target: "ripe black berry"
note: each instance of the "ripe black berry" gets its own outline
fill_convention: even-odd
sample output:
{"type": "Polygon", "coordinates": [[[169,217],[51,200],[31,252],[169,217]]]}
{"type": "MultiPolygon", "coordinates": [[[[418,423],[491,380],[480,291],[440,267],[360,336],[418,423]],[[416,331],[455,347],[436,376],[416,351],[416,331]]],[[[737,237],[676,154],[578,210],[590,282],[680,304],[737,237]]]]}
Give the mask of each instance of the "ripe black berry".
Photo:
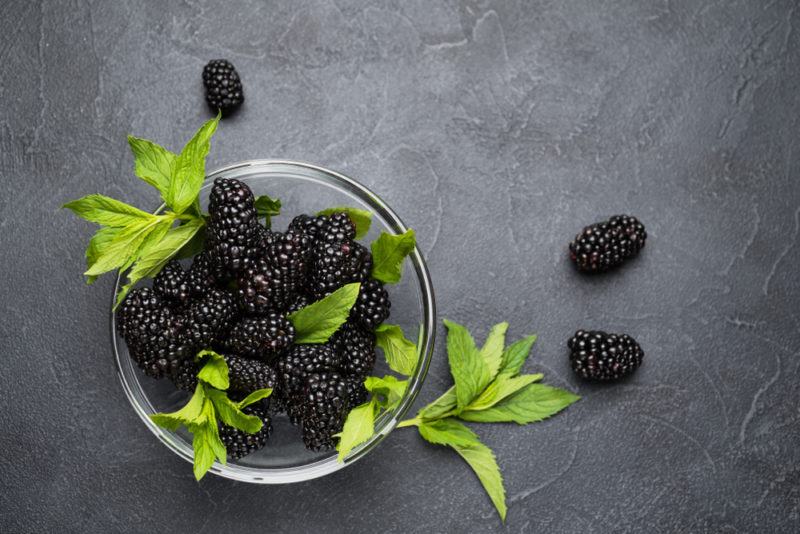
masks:
{"type": "Polygon", "coordinates": [[[381,282],[373,279],[370,279],[362,283],[358,298],[351,311],[350,316],[351,320],[357,322],[364,328],[368,330],[373,330],[389,317],[391,304],[388,293],[381,282]]]}
{"type": "Polygon", "coordinates": [[[229,390],[246,395],[251,393],[256,390],[267,388],[275,389],[277,386],[277,376],[275,371],[265,363],[258,361],[236,356],[225,356],[229,371],[229,390]]]}
{"type": "Polygon", "coordinates": [[[231,272],[238,272],[249,264],[255,246],[262,236],[262,225],[258,222],[253,193],[247,185],[240,181],[233,179],[217,178],[210,194],[209,207],[209,220],[207,228],[207,245],[211,258],[219,266],[231,272]]]}
{"type": "Polygon", "coordinates": [[[579,270],[586,272],[602,272],[620,265],[626,260],[636,255],[644,247],[647,236],[644,226],[639,220],[634,217],[625,215],[612,216],[608,221],[600,222],[586,227],[577,235],[569,245],[570,257],[579,270]]]}
{"type": "Polygon", "coordinates": [[[262,314],[274,310],[284,309],[295,297],[292,291],[294,284],[283,278],[284,274],[279,268],[274,267],[264,258],[259,258],[239,274],[237,296],[239,305],[242,310],[250,314],[262,314]]]}
{"type": "Polygon", "coordinates": [[[316,373],[309,375],[302,391],[302,424],[303,440],[307,448],[313,451],[327,450],[334,448],[334,440],[333,435],[341,431],[348,411],[349,403],[347,384],[341,375],[334,372],[328,373],[316,373]]]}
{"type": "Polygon", "coordinates": [[[351,375],[362,379],[371,373],[376,362],[375,343],[375,336],[371,331],[367,331],[352,323],[346,323],[330,338],[330,344],[339,355],[341,359],[340,370],[347,375],[351,375]]]}
{"type": "Polygon", "coordinates": [[[263,317],[245,318],[239,321],[231,331],[227,343],[230,348],[238,354],[251,357],[270,358],[284,350],[294,341],[295,333],[294,327],[283,315],[273,312],[263,317]]]}
{"type": "Polygon", "coordinates": [[[295,423],[299,422],[301,407],[294,402],[296,395],[301,390],[306,379],[310,374],[325,371],[331,371],[337,368],[341,362],[341,358],[328,344],[318,345],[296,345],[283,355],[279,356],[275,364],[281,386],[289,403],[288,410],[290,417],[295,423]]]}
{"type": "Polygon", "coordinates": [[[206,100],[213,111],[221,110],[223,114],[228,114],[240,106],[244,100],[243,90],[240,78],[234,66],[225,59],[211,60],[204,68],[202,76],[206,92],[206,100]]]}
{"type": "Polygon", "coordinates": [[[191,295],[190,287],[186,281],[186,273],[179,262],[176,260],[170,260],[155,277],[153,283],[153,289],[156,294],[169,304],[175,307],[181,307],[188,301],[191,295]]]}
{"type": "Polygon", "coordinates": [[[578,330],[573,337],[569,339],[568,344],[570,351],[570,360],[573,371],[586,380],[611,381],[616,380],[632,373],[641,365],[644,354],[638,343],[632,338],[625,334],[612,334],[600,331],[590,331],[578,330]]]}
{"type": "Polygon", "coordinates": [[[364,380],[362,377],[352,376],[345,376],[345,380],[347,388],[348,404],[351,409],[364,403],[368,400],[368,392],[364,384],[364,380]]]}
{"type": "Polygon", "coordinates": [[[186,275],[185,281],[192,296],[201,296],[205,294],[217,284],[225,279],[225,275],[222,269],[211,259],[210,255],[206,250],[196,255],[186,275]]]}
{"type": "Polygon", "coordinates": [[[214,344],[220,342],[227,333],[236,318],[237,310],[233,297],[228,291],[219,289],[212,289],[205,295],[190,303],[185,316],[182,337],[190,345],[200,348],[209,348],[214,344]]]}
{"type": "Polygon", "coordinates": [[[235,460],[241,459],[243,457],[259,450],[265,446],[272,430],[271,423],[271,419],[268,410],[263,406],[258,403],[246,407],[242,410],[247,414],[257,416],[262,422],[262,427],[260,431],[254,434],[250,434],[244,431],[219,423],[219,435],[222,442],[226,448],[228,457],[235,460]]]}
{"type": "Polygon", "coordinates": [[[288,233],[273,233],[265,252],[265,259],[283,282],[286,287],[286,291],[293,294],[298,292],[305,286],[309,255],[311,251],[309,246],[310,240],[302,233],[286,232],[288,233]]]}

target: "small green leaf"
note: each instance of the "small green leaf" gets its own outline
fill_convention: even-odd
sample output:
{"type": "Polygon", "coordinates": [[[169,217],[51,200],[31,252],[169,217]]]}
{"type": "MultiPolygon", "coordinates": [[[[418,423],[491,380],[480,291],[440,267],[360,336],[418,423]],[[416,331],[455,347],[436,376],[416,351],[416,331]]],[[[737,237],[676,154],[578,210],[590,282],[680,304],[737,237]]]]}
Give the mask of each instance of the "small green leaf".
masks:
{"type": "Polygon", "coordinates": [[[229,399],[226,393],[217,389],[211,388],[208,391],[208,396],[212,402],[219,420],[227,425],[244,431],[250,434],[254,434],[258,432],[262,429],[263,423],[260,418],[254,415],[250,415],[243,412],[237,403],[229,399]]]}
{"type": "Polygon", "coordinates": [[[343,429],[339,435],[339,441],[337,445],[338,455],[338,461],[342,462],[346,457],[354,448],[370,439],[374,433],[374,422],[376,405],[373,399],[370,402],[363,404],[352,409],[347,416],[343,429]]]}
{"type": "Polygon", "coordinates": [[[455,382],[457,404],[458,408],[462,409],[478,396],[491,379],[490,371],[485,361],[476,347],[473,339],[465,327],[451,321],[443,320],[448,330],[447,345],[448,356],[451,372],[455,382]]]}
{"type": "Polygon", "coordinates": [[[212,466],[216,457],[222,464],[226,464],[226,449],[219,436],[215,409],[211,400],[207,398],[203,405],[202,423],[192,424],[187,427],[193,435],[194,459],[194,471],[195,477],[199,481],[212,466]]]}
{"type": "Polygon", "coordinates": [[[509,326],[507,322],[502,322],[492,327],[480,352],[489,369],[489,373],[492,380],[496,376],[501,366],[506,332],[509,326]]]}
{"type": "Polygon", "coordinates": [[[355,226],[356,232],[355,238],[360,239],[368,234],[371,224],[372,214],[370,211],[362,209],[349,207],[336,207],[323,210],[317,213],[317,215],[330,215],[334,213],[346,213],[355,226]]]}
{"type": "Polygon", "coordinates": [[[265,217],[265,225],[267,228],[271,228],[271,217],[280,215],[281,201],[277,199],[273,199],[265,194],[260,196],[256,197],[254,204],[259,217],[265,217]]]}
{"type": "MultiPolygon", "coordinates": [[[[87,266],[87,269],[90,269],[101,255],[104,254],[107,248],[116,237],[121,229],[118,228],[105,227],[98,229],[90,241],[85,254],[87,266]]],[[[97,275],[86,276],[86,283],[91,284],[96,280],[97,275]]]]}
{"type": "Polygon", "coordinates": [[[178,411],[170,413],[158,413],[150,415],[150,419],[157,425],[172,431],[177,430],[181,425],[185,426],[198,423],[200,419],[205,400],[205,389],[202,384],[198,384],[193,395],[186,405],[178,411]]]}
{"type": "Polygon", "coordinates": [[[144,181],[158,190],[163,200],[167,199],[172,174],[177,156],[163,147],[151,141],[128,135],[128,142],[134,156],[135,168],[135,174],[144,181]]]}
{"type": "Polygon", "coordinates": [[[197,378],[220,390],[226,390],[229,386],[229,381],[228,366],[223,356],[211,350],[202,350],[196,355],[196,360],[206,357],[209,357],[198,373],[197,378]]]}
{"type": "Polygon", "coordinates": [[[493,452],[487,447],[481,443],[477,443],[466,447],[457,445],[452,446],[456,451],[470,466],[478,477],[486,492],[495,506],[502,521],[505,522],[507,511],[507,506],[505,500],[506,495],[502,477],[500,470],[493,452]]]}
{"type": "Polygon", "coordinates": [[[444,394],[421,410],[418,415],[424,419],[436,419],[451,413],[457,408],[457,399],[455,386],[451,386],[444,394]]]}
{"type": "Polygon", "coordinates": [[[192,206],[199,193],[205,177],[205,159],[210,149],[210,140],[216,129],[220,118],[219,114],[217,117],[206,122],[186,145],[176,158],[166,201],[169,206],[178,214],[182,214],[192,206]]]}
{"type": "Polygon", "coordinates": [[[568,391],[546,385],[534,383],[511,395],[492,407],[479,411],[464,411],[459,414],[460,418],[467,421],[486,423],[513,422],[522,425],[543,420],[554,415],[578,400],[580,398],[568,391]]]}
{"type": "Polygon", "coordinates": [[[518,374],[521,368],[529,356],[531,349],[537,338],[536,334],[521,339],[506,348],[503,354],[503,359],[500,370],[500,374],[510,375],[514,375],[518,374]]]}
{"type": "Polygon", "coordinates": [[[399,282],[401,278],[403,261],[414,249],[416,243],[414,230],[410,229],[400,235],[393,235],[383,232],[371,245],[373,260],[372,277],[380,281],[391,284],[399,282]]]}
{"type": "Polygon", "coordinates": [[[405,337],[399,326],[383,323],[375,329],[376,341],[377,346],[383,350],[386,360],[390,368],[396,372],[410,377],[416,369],[418,358],[418,353],[416,345],[405,337]]]}
{"type": "Polygon", "coordinates": [[[90,222],[105,226],[120,228],[154,219],[155,216],[122,202],[100,194],[92,194],[77,200],[66,203],[63,207],[70,210],[78,216],[90,222]]]}
{"type": "Polygon", "coordinates": [[[377,397],[376,402],[383,408],[387,410],[393,410],[398,406],[404,395],[408,385],[408,380],[399,380],[395,377],[391,375],[387,375],[382,378],[372,376],[368,376],[365,380],[365,388],[373,394],[373,400],[377,397]]]}
{"type": "Polygon", "coordinates": [[[260,389],[254,391],[238,403],[239,409],[242,409],[263,399],[269,397],[272,393],[274,389],[268,388],[260,389]]]}
{"type": "Polygon", "coordinates": [[[360,283],[351,283],[340,288],[328,296],[288,315],[288,318],[292,323],[296,331],[295,343],[302,344],[308,344],[325,343],[347,319],[351,309],[358,297],[360,287],[360,283]]]}
{"type": "Polygon", "coordinates": [[[487,387],[480,395],[465,408],[465,411],[480,411],[491,407],[530,384],[539,381],[544,376],[540,373],[511,377],[513,376],[501,375],[487,387]]]}
{"type": "Polygon", "coordinates": [[[422,437],[431,443],[441,445],[449,445],[470,446],[479,443],[479,438],[475,433],[463,424],[452,418],[448,418],[434,421],[424,422],[418,426],[419,431],[422,437]]]}

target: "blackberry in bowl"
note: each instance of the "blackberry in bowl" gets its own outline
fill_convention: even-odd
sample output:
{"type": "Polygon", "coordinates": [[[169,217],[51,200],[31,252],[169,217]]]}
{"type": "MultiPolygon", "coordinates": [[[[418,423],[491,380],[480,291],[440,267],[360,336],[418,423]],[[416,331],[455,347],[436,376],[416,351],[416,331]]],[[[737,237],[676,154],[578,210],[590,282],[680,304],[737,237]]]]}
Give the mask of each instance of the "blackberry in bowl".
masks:
{"type": "MultiPolygon", "coordinates": [[[[415,247],[403,261],[403,275],[398,283],[384,284],[372,277],[373,263],[368,244],[384,233],[394,237],[408,230],[394,212],[374,193],[344,175],[313,165],[287,161],[260,160],[239,163],[210,173],[200,194],[200,206],[209,209],[203,252],[171,264],[151,290],[143,286],[128,296],[111,320],[114,356],[126,396],[146,426],[176,454],[193,462],[192,434],[183,427],[171,431],[155,424],[150,416],[182,409],[196,384],[199,365],[185,355],[209,348],[223,356],[229,371],[231,400],[238,403],[254,388],[271,387],[273,395],[243,410],[264,422],[259,433],[248,434],[220,423],[218,431],[228,451],[227,464],[214,463],[210,471],[226,478],[264,484],[296,482],[331,474],[365,456],[391,432],[413,403],[426,374],[434,343],[435,307],[430,279],[422,256],[415,247]],[[392,373],[380,351],[375,355],[374,329],[387,319],[401,327],[407,338],[417,341],[417,363],[400,404],[377,418],[373,436],[338,460],[332,447],[350,408],[367,399],[362,377],[392,373]],[[306,341],[286,318],[348,286],[355,286],[349,318],[327,342],[306,341]],[[253,207],[253,199],[263,195],[281,199],[281,212],[266,225],[253,207]],[[335,207],[357,208],[372,215],[367,235],[357,235],[354,220],[335,207]]],[[[123,289],[123,281],[118,278],[114,297],[123,289]]]]}

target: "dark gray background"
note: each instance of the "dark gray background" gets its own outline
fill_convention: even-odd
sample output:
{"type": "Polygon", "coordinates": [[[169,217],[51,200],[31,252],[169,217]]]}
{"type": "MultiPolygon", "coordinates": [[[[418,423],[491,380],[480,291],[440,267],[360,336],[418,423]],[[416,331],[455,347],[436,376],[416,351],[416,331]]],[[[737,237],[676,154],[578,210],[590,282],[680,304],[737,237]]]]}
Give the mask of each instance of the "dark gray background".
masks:
{"type": "MultiPolygon", "coordinates": [[[[0,520],[3,532],[89,531],[94,532],[487,532],[796,532],[800,527],[799,368],[800,158],[800,15],[794,2],[405,1],[251,2],[3,2],[0,20],[0,200],[1,338],[0,520]],[[87,288],[80,275],[90,227],[58,208],[64,201],[97,191],[149,208],[156,204],[151,190],[134,178],[125,135],[131,132],[177,149],[209,114],[202,99],[200,72],[207,59],[232,59],[244,79],[247,101],[242,113],[222,124],[211,151],[210,168],[249,158],[281,157],[319,163],[353,176],[383,196],[417,232],[434,280],[440,313],[483,333],[494,321],[510,320],[512,337],[539,332],[530,369],[546,372],[546,381],[578,392],[584,399],[551,421],[525,427],[487,425],[477,430],[498,455],[508,488],[509,515],[505,530],[474,476],[453,452],[425,444],[412,430],[399,430],[365,460],[325,479],[283,487],[259,487],[211,477],[197,485],[189,468],[146,431],[125,400],[111,362],[108,329],[110,276],[87,288]],[[581,226],[617,212],[635,213],[648,225],[648,247],[637,261],[612,274],[587,279],[573,272],[565,245],[581,226]],[[578,326],[629,332],[647,351],[645,364],[631,380],[609,387],[581,384],[568,369],[565,341],[578,326]]],[[[441,338],[421,400],[437,397],[450,382],[441,338]]]]}

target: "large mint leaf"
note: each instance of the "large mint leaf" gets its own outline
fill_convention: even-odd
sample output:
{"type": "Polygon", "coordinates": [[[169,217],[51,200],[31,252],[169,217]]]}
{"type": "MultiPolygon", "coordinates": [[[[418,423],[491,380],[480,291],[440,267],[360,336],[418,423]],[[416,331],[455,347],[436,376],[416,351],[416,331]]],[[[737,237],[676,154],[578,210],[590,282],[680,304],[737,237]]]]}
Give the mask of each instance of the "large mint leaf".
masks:
{"type": "Polygon", "coordinates": [[[486,363],[489,370],[489,376],[493,379],[497,374],[502,363],[503,351],[505,344],[505,336],[509,325],[506,321],[493,326],[490,331],[484,344],[480,351],[481,355],[486,363]]]}
{"type": "Polygon", "coordinates": [[[451,321],[443,320],[448,330],[447,345],[448,356],[451,372],[455,382],[456,394],[458,408],[462,409],[480,394],[483,388],[491,379],[489,368],[475,345],[474,340],[465,327],[451,321]]]}
{"type": "Polygon", "coordinates": [[[295,342],[299,344],[308,344],[325,343],[336,330],[346,321],[351,309],[358,297],[360,287],[360,283],[351,283],[340,288],[328,296],[288,315],[288,319],[292,322],[296,332],[295,342]]]}
{"type": "Polygon", "coordinates": [[[195,359],[199,360],[203,358],[207,358],[203,366],[197,374],[197,378],[220,390],[226,390],[229,386],[229,372],[227,364],[223,356],[220,355],[212,350],[202,350],[197,354],[195,359]]]}
{"type": "Polygon", "coordinates": [[[416,345],[405,337],[399,326],[383,323],[375,329],[376,341],[377,346],[383,350],[386,360],[390,368],[396,372],[410,377],[414,372],[416,368],[418,357],[418,353],[416,345]]]}
{"type": "Polygon", "coordinates": [[[342,462],[346,457],[354,448],[370,439],[374,433],[374,424],[376,405],[374,400],[354,408],[350,411],[344,424],[342,432],[339,435],[339,441],[337,445],[338,455],[338,461],[342,462]]]}
{"type": "Polygon", "coordinates": [[[123,227],[153,220],[155,216],[139,209],[117,200],[100,194],[92,194],[67,203],[63,207],[69,209],[76,215],[90,222],[104,226],[115,227],[123,227]]]}
{"type": "Polygon", "coordinates": [[[522,425],[543,420],[554,415],[579,399],[579,397],[568,391],[546,385],[533,383],[527,386],[493,406],[483,410],[477,411],[466,410],[458,414],[460,418],[467,421],[486,423],[513,422],[522,425]]]}
{"type": "Polygon", "coordinates": [[[210,140],[216,130],[219,120],[218,116],[206,122],[186,145],[176,159],[166,200],[168,205],[178,214],[184,213],[193,205],[197,198],[205,177],[205,159],[210,149],[210,140]]]}
{"type": "Polygon", "coordinates": [[[174,153],[151,141],[128,135],[128,142],[134,156],[135,174],[144,181],[157,189],[165,201],[168,197],[171,178],[177,157],[174,153]]]}
{"type": "Polygon", "coordinates": [[[414,249],[416,243],[414,230],[410,229],[399,235],[393,235],[383,232],[371,245],[373,260],[372,277],[380,281],[391,284],[399,282],[401,278],[403,261],[414,249]]]}
{"type": "Polygon", "coordinates": [[[531,349],[537,338],[534,334],[519,340],[506,348],[503,353],[500,374],[508,375],[512,376],[518,374],[521,368],[529,356],[531,349]]]}

